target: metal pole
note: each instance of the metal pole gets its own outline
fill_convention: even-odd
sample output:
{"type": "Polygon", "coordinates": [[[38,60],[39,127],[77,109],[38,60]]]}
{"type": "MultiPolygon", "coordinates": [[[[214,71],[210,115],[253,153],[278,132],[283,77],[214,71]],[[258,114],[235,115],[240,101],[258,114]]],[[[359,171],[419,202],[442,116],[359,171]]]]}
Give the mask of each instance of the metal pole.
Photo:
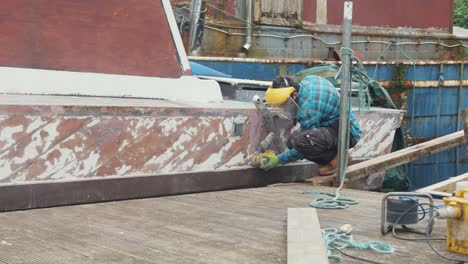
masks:
{"type": "Polygon", "coordinates": [[[192,3],[192,9],[190,23],[189,40],[188,51],[189,55],[193,50],[195,46],[195,43],[197,35],[198,24],[200,15],[202,0],[193,0],[192,3]]]}
{"type": "MultiPolygon", "coordinates": [[[[346,150],[349,145],[349,135],[348,126],[349,120],[348,105],[349,89],[351,84],[350,79],[350,55],[346,54],[342,56],[342,75],[340,95],[340,108],[339,129],[338,148],[337,181],[340,181],[342,176],[345,177],[345,175],[340,175],[343,171],[345,174],[347,160],[346,160],[346,150]]],[[[352,12],[353,2],[345,2],[344,5],[343,30],[343,35],[342,48],[349,48],[351,40],[352,20],[352,12]]]]}
{"type": "Polygon", "coordinates": [[[242,46],[241,50],[245,53],[247,54],[251,46],[252,42],[252,12],[253,0],[247,0],[246,7],[246,23],[247,28],[246,35],[246,41],[244,45],[242,46]]]}
{"type": "MultiPolygon", "coordinates": [[[[460,84],[458,88],[458,95],[457,116],[457,121],[456,130],[458,131],[462,129],[462,119],[461,115],[463,108],[462,110],[463,98],[462,100],[463,94],[463,90],[464,70],[464,62],[462,59],[460,66],[460,84]]],[[[459,170],[460,164],[459,166],[460,160],[460,146],[456,146],[456,151],[455,176],[459,175],[459,170]]]]}

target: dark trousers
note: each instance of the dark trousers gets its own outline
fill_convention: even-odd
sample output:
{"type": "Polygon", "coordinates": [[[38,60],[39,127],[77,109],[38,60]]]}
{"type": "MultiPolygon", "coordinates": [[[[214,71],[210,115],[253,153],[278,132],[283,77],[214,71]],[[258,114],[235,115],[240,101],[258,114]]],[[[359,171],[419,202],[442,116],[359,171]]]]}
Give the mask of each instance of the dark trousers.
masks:
{"type": "MultiPolygon", "coordinates": [[[[337,153],[338,145],[338,139],[339,123],[337,120],[336,122],[327,127],[321,127],[294,133],[288,140],[287,143],[288,148],[295,148],[299,152],[307,159],[320,165],[324,165],[330,162],[334,158],[337,153]]],[[[354,147],[356,143],[350,135],[350,148],[354,147]]]]}

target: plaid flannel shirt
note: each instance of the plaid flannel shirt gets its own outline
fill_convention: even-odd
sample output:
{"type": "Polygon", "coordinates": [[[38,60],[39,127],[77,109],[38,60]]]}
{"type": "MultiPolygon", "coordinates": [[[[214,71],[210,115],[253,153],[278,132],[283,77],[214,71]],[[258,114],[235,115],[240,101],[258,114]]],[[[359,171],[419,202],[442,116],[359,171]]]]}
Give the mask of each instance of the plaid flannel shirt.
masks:
{"type": "MultiPolygon", "coordinates": [[[[327,79],[320,77],[311,75],[304,78],[300,83],[300,87],[297,102],[300,108],[298,109],[297,119],[301,126],[301,130],[308,130],[314,128],[330,126],[333,123],[339,119],[340,109],[340,95],[334,86],[327,79]]],[[[304,158],[304,156],[295,149],[292,149],[278,155],[281,164],[285,164],[291,162],[304,158]]],[[[356,120],[354,113],[350,112],[350,123],[351,121],[350,131],[351,135],[357,144],[362,134],[362,133],[356,120]]]]}

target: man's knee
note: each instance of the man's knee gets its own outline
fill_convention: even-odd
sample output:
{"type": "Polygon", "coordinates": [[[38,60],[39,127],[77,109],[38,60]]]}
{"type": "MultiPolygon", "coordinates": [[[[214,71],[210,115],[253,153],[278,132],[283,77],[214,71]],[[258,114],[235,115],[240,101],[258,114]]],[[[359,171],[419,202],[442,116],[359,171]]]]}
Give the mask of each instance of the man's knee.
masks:
{"type": "Polygon", "coordinates": [[[318,153],[331,149],[329,148],[333,146],[328,146],[327,141],[322,131],[318,128],[313,129],[299,132],[295,133],[291,136],[287,142],[288,149],[294,148],[304,155],[311,153],[318,153]]]}

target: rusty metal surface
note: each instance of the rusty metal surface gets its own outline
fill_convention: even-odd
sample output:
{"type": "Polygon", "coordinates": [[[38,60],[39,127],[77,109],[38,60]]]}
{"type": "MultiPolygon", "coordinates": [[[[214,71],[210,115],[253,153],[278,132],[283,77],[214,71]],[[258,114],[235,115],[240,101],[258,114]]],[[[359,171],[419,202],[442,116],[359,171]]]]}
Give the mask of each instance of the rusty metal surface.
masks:
{"type": "Polygon", "coordinates": [[[123,1],[116,0],[100,1],[24,0],[0,1],[0,29],[3,33],[0,37],[0,65],[4,66],[90,72],[169,77],[180,77],[182,73],[171,33],[161,1],[143,0],[135,0],[123,1]]]}
{"type": "MultiPolygon", "coordinates": [[[[446,31],[439,29],[432,28],[428,29],[400,28],[378,27],[373,27],[353,25],[352,32],[352,36],[359,35],[366,36],[383,37],[392,38],[390,37],[401,38],[412,38],[416,40],[424,38],[427,39],[453,40],[460,39],[468,39],[463,36],[457,36],[453,35],[446,31]]],[[[318,33],[331,33],[342,34],[343,29],[341,25],[329,25],[317,24],[306,21],[303,21],[302,28],[311,32],[318,33]]]]}
{"type": "MultiPolygon", "coordinates": [[[[311,65],[327,63],[340,64],[342,62],[337,62],[322,60],[315,60],[295,59],[273,58],[244,58],[228,57],[206,56],[188,56],[190,60],[203,61],[209,61],[232,62],[247,62],[251,63],[274,64],[302,64],[306,65],[311,64],[311,65]]],[[[416,60],[414,63],[416,65],[438,65],[443,64],[445,65],[460,64],[463,62],[460,60],[416,60]]],[[[370,60],[366,61],[361,61],[363,65],[412,65],[414,64],[410,61],[375,61],[370,60]]]]}
{"type": "Polygon", "coordinates": [[[252,152],[257,142],[258,119],[254,110],[236,109],[149,108],[65,106],[18,106],[6,105],[0,107],[0,182],[39,181],[57,179],[76,179],[100,176],[117,176],[146,173],[163,173],[189,171],[225,169],[245,165],[248,154],[252,152]],[[240,118],[246,121],[245,130],[242,137],[233,136],[233,120],[240,118]]]}
{"type": "Polygon", "coordinates": [[[303,7],[303,0],[291,0],[287,1],[279,0],[261,0],[256,2],[259,3],[255,5],[254,12],[258,14],[256,22],[269,25],[290,26],[295,26],[300,25],[302,21],[303,7]]]}
{"type": "MultiPolygon", "coordinates": [[[[452,17],[453,0],[414,0],[410,1],[402,0],[395,0],[391,1],[383,0],[353,0],[353,24],[364,26],[379,26],[397,28],[397,27],[418,28],[439,28],[451,31],[453,26],[451,17],[452,17]]],[[[343,10],[344,0],[328,1],[328,24],[341,25],[343,17],[343,10]]],[[[308,12],[315,12],[315,10],[308,10],[308,12]]]]}
{"type": "Polygon", "coordinates": [[[395,131],[395,130],[401,126],[403,112],[394,111],[387,109],[379,111],[356,112],[356,117],[363,134],[358,144],[349,152],[353,158],[359,158],[363,159],[372,158],[391,152],[395,131]]]}
{"type": "MultiPolygon", "coordinates": [[[[456,87],[461,85],[464,86],[468,86],[468,80],[449,80],[437,81],[423,80],[421,81],[405,81],[398,84],[402,86],[400,87],[408,88],[412,88],[413,86],[417,88],[428,88],[447,87],[456,87]]],[[[393,82],[385,81],[383,82],[378,82],[383,86],[381,87],[387,88],[391,87],[395,84],[393,82]]]]}
{"type": "MultiPolygon", "coordinates": [[[[244,108],[240,103],[217,107],[193,108],[189,105],[146,106],[135,107],[129,106],[102,106],[81,104],[72,105],[27,105],[13,104],[0,105],[0,183],[42,182],[52,180],[70,180],[102,177],[147,174],[156,175],[170,173],[219,170],[248,167],[247,161],[266,132],[264,128],[260,128],[258,112],[250,105],[244,108]],[[245,121],[245,127],[241,136],[234,136],[234,122],[245,121]]],[[[399,114],[375,109],[357,116],[364,133],[362,144],[356,146],[355,155],[360,156],[376,155],[387,150],[387,146],[392,142],[387,139],[399,123],[395,121],[399,114]]],[[[279,126],[289,129],[291,124],[283,121],[279,126]]]]}
{"type": "MultiPolygon", "coordinates": [[[[362,52],[367,60],[376,60],[388,44],[393,41],[397,43],[414,43],[403,47],[405,52],[413,59],[459,59],[464,48],[448,48],[443,45],[451,46],[460,44],[460,40],[467,40],[451,34],[452,26],[453,0],[425,0],[409,1],[361,0],[354,3],[355,11],[352,46],[353,50],[362,52]],[[430,45],[419,45],[428,42],[438,42],[430,45]]],[[[337,48],[342,36],[341,22],[343,11],[343,1],[323,1],[319,0],[305,1],[295,1],[257,0],[254,5],[254,18],[257,23],[254,27],[254,42],[247,56],[253,58],[300,58],[316,60],[326,58],[329,46],[337,48]],[[327,14],[318,16],[320,21],[317,21],[317,2],[320,10],[328,10],[327,14]],[[302,21],[300,12],[296,14],[295,10],[299,10],[303,4],[302,21]]],[[[205,56],[223,56],[230,57],[245,56],[240,52],[246,33],[244,16],[238,16],[238,9],[232,10],[229,6],[245,6],[245,0],[231,0],[225,3],[218,0],[213,2],[207,9],[207,22],[205,26],[201,49],[199,54],[205,56]]],[[[407,59],[398,52],[390,50],[384,58],[388,60],[402,60],[407,59]]]]}
{"type": "MultiPolygon", "coordinates": [[[[467,40],[455,37],[447,33],[433,32],[423,34],[417,31],[399,30],[397,36],[394,30],[380,28],[376,29],[363,28],[362,30],[353,33],[351,48],[362,53],[367,61],[377,60],[384,49],[393,41],[397,43],[409,43],[400,46],[408,56],[416,60],[460,60],[463,49],[459,44],[467,45],[467,40]],[[408,32],[417,32],[412,35],[408,32]],[[399,34],[406,31],[406,34],[399,34]]],[[[342,35],[341,28],[337,25],[334,31],[332,26],[324,25],[310,26],[304,25],[304,30],[292,28],[288,29],[271,27],[267,30],[257,29],[253,31],[254,43],[247,56],[253,58],[289,59],[291,58],[309,60],[322,60],[328,56],[328,47],[335,47],[338,51],[342,35]],[[316,30],[321,27],[322,32],[316,30]]],[[[224,27],[216,25],[206,25],[204,32],[201,49],[199,55],[207,56],[239,57],[241,47],[245,38],[245,29],[224,27]]],[[[407,60],[400,50],[392,46],[385,54],[385,60],[407,60]]]]}

